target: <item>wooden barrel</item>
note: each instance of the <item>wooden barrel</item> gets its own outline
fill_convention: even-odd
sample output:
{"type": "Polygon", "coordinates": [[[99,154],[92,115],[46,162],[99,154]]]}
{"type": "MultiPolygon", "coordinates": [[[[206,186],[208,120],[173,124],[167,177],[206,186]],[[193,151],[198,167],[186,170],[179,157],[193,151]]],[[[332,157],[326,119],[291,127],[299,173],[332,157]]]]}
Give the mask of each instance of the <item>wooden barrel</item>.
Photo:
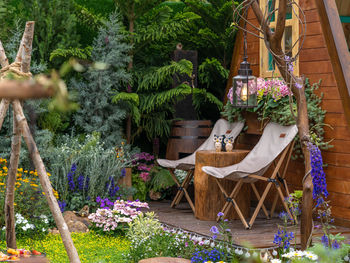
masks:
{"type": "Polygon", "coordinates": [[[181,121],[176,121],[173,123],[171,133],[168,141],[166,155],[166,159],[172,160],[176,160],[192,153],[209,137],[212,129],[212,124],[210,120],[185,120],[181,121]]]}

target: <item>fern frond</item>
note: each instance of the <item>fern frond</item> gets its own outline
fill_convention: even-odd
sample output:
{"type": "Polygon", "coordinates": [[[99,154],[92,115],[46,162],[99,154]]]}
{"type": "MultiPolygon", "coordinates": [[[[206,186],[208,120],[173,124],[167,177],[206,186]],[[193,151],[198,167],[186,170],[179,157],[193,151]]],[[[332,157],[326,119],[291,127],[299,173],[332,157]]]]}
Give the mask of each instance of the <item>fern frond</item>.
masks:
{"type": "Polygon", "coordinates": [[[50,55],[50,61],[51,61],[56,58],[60,57],[65,58],[75,57],[81,59],[88,59],[91,57],[92,47],[90,46],[87,47],[83,49],[78,48],[74,48],[62,49],[61,48],[54,50],[50,55]]]}
{"type": "Polygon", "coordinates": [[[113,104],[114,103],[117,103],[121,101],[127,101],[137,106],[139,105],[139,97],[137,93],[131,93],[123,92],[119,92],[119,93],[115,95],[112,99],[113,104]]]}
{"type": "Polygon", "coordinates": [[[221,78],[226,80],[229,76],[229,70],[224,68],[218,59],[214,58],[206,58],[204,62],[199,66],[198,71],[198,76],[201,83],[206,83],[208,87],[214,78],[213,77],[218,74],[221,78]]]}
{"type": "MultiPolygon", "coordinates": [[[[185,32],[189,25],[190,21],[201,18],[199,16],[191,12],[187,12],[183,13],[176,13],[173,17],[169,17],[166,19],[160,19],[161,23],[145,24],[143,27],[139,25],[139,29],[134,39],[136,43],[139,43],[147,41],[162,41],[176,38],[180,34],[185,32]]],[[[172,11],[170,7],[169,9],[172,11]]],[[[162,7],[165,8],[166,6],[162,7]]]]}
{"type": "Polygon", "coordinates": [[[153,189],[155,191],[160,191],[160,190],[168,188],[174,185],[175,183],[169,171],[166,169],[159,167],[154,167],[151,172],[152,174],[152,179],[150,183],[151,185],[151,189],[153,189]]]}
{"type": "Polygon", "coordinates": [[[193,94],[193,104],[197,110],[207,102],[208,104],[208,102],[216,105],[219,110],[221,111],[223,107],[223,104],[221,100],[220,100],[215,96],[212,93],[208,92],[204,89],[194,89],[193,94]]]}
{"type": "Polygon", "coordinates": [[[103,17],[99,15],[96,15],[91,12],[85,7],[78,4],[73,1],[74,2],[75,12],[76,15],[80,22],[87,27],[92,30],[98,30],[99,27],[103,25],[104,21],[103,17]]]}
{"type": "Polygon", "coordinates": [[[175,73],[182,74],[186,74],[190,77],[192,75],[193,67],[192,63],[187,60],[183,59],[177,62],[173,61],[172,61],[170,65],[162,66],[164,67],[154,68],[150,70],[144,75],[143,76],[138,88],[138,92],[142,91],[146,91],[160,86],[165,83],[165,81],[170,79],[175,73]]]}

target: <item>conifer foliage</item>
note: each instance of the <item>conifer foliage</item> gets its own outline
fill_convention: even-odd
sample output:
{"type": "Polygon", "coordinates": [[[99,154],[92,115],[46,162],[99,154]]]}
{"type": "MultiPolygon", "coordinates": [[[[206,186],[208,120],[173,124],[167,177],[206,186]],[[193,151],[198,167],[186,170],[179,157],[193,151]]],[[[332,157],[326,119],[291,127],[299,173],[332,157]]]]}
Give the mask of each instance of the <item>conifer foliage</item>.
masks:
{"type": "Polygon", "coordinates": [[[130,49],[130,44],[126,43],[122,25],[118,14],[112,14],[104,26],[99,29],[98,35],[94,41],[91,54],[92,60],[105,67],[101,69],[94,67],[85,72],[81,80],[74,80],[72,83],[73,87],[79,92],[80,109],[75,116],[75,122],[84,132],[89,133],[96,131],[101,133],[101,137],[107,146],[115,145],[121,138],[121,134],[123,130],[123,126],[122,122],[126,115],[126,111],[121,104],[115,104],[111,103],[111,97],[119,93],[126,84],[131,81],[131,76],[126,69],[130,59],[129,55],[130,49]]]}

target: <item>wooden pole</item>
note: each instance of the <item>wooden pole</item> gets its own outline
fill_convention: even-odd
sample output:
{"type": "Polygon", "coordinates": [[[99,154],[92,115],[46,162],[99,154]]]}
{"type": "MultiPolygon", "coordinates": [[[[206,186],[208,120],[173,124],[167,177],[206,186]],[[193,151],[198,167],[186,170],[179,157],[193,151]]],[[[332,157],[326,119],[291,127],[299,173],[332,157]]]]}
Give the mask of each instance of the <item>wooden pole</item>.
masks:
{"type": "Polygon", "coordinates": [[[38,150],[33,138],[30,132],[28,124],[26,119],[23,113],[22,107],[18,101],[14,101],[13,106],[18,123],[21,128],[21,132],[27,145],[31,158],[38,173],[43,190],[56,224],[58,228],[62,238],[63,243],[66,249],[69,259],[70,263],[81,263],[76,249],[74,245],[67,225],[62,215],[57,201],[53,193],[53,189],[49,180],[45,167],[41,158],[38,150]]]}
{"type": "MultiPolygon", "coordinates": [[[[9,105],[10,101],[6,99],[2,99],[0,105],[0,130],[1,130],[3,122],[7,112],[9,105]]],[[[9,65],[9,63],[4,49],[1,40],[0,42],[0,63],[1,67],[5,67],[9,65]]]]}
{"type": "MultiPolygon", "coordinates": [[[[21,100],[37,98],[47,98],[53,96],[55,88],[53,86],[54,83],[50,83],[49,79],[43,76],[42,78],[35,80],[18,81],[14,80],[4,80],[0,82],[0,98],[7,99],[19,99],[21,100]],[[47,85],[42,84],[47,81],[47,85]]],[[[1,118],[1,104],[0,106],[0,120],[1,118]]],[[[6,105],[4,101],[4,106],[6,105]]]]}
{"type": "MultiPolygon", "coordinates": [[[[6,235],[6,242],[8,248],[17,248],[16,241],[15,222],[14,207],[15,189],[15,185],[19,161],[21,145],[21,137],[20,130],[17,123],[15,114],[13,114],[13,135],[11,147],[10,167],[8,172],[5,202],[5,213],[6,235]]],[[[21,71],[25,73],[29,72],[30,68],[31,53],[32,47],[33,38],[34,30],[34,22],[27,22],[17,56],[18,62],[22,61],[21,71]]],[[[19,100],[14,100],[19,104],[20,104],[19,100]]]]}
{"type": "Polygon", "coordinates": [[[15,189],[15,185],[17,173],[20,154],[21,142],[21,136],[19,128],[14,113],[13,115],[13,130],[14,134],[12,140],[11,148],[10,167],[8,171],[7,180],[6,192],[5,203],[5,212],[6,234],[6,243],[8,248],[12,248],[16,249],[17,247],[16,243],[15,224],[14,205],[15,189]]]}
{"type": "Polygon", "coordinates": [[[287,83],[291,83],[293,95],[295,96],[297,104],[297,123],[299,136],[305,163],[305,177],[303,181],[303,194],[302,205],[301,224],[300,228],[301,234],[301,247],[304,251],[307,247],[312,233],[312,211],[313,201],[312,194],[313,188],[312,179],[310,175],[311,164],[310,161],[310,153],[306,143],[310,141],[308,116],[307,109],[307,103],[305,93],[305,87],[302,79],[297,77],[291,72],[287,73],[287,64],[284,58],[284,53],[282,47],[282,42],[285,25],[286,8],[287,2],[286,0],[280,0],[278,10],[278,17],[277,19],[275,33],[271,32],[270,28],[266,26],[266,21],[264,21],[264,17],[257,1],[252,2],[252,8],[260,25],[264,31],[264,35],[274,55],[275,53],[274,59],[282,76],[287,83]],[[303,85],[300,89],[296,87],[297,83],[303,85]]]}

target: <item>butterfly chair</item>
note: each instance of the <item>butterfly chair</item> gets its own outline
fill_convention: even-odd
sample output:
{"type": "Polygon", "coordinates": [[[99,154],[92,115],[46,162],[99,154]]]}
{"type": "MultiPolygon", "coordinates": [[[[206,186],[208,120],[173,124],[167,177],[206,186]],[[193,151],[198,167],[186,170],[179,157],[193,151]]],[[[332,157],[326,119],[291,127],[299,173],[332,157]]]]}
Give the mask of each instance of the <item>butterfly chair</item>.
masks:
{"type": "Polygon", "coordinates": [[[266,197],[273,183],[276,187],[278,196],[281,198],[285,209],[291,218],[293,218],[285,201],[285,196],[280,188],[281,184],[286,190],[287,194],[289,193],[285,179],[284,179],[290,159],[294,143],[294,138],[298,131],[296,125],[288,126],[284,126],[274,123],[269,123],[265,128],[261,137],[258,143],[240,163],[230,166],[219,168],[208,166],[201,167],[203,171],[214,177],[220,189],[225,196],[226,202],[221,211],[224,218],[232,205],[247,230],[251,228],[261,208],[268,218],[268,214],[263,204],[266,197]],[[243,183],[249,183],[259,202],[249,222],[246,221],[235,199],[243,183]],[[225,178],[237,182],[231,194],[228,194],[223,187],[219,179],[225,178]],[[268,183],[261,197],[256,188],[254,183],[260,180],[268,183]],[[270,178],[262,176],[272,164],[273,166],[273,171],[270,178]],[[285,160],[284,170],[280,172],[282,164],[285,160]]]}
{"type": "Polygon", "coordinates": [[[174,207],[179,204],[184,194],[191,207],[194,213],[195,212],[195,208],[193,203],[187,191],[187,189],[192,179],[194,174],[195,160],[195,155],[197,151],[204,150],[215,150],[214,143],[214,135],[226,135],[226,137],[232,137],[233,141],[239,134],[243,128],[244,124],[243,122],[238,122],[230,123],[223,119],[219,119],[215,124],[208,139],[192,154],[184,158],[177,160],[157,159],[158,164],[163,167],[168,168],[174,181],[178,187],[177,193],[170,206],[174,208],[174,207]],[[174,173],[175,168],[176,169],[187,171],[187,174],[181,185],[174,173]]]}

